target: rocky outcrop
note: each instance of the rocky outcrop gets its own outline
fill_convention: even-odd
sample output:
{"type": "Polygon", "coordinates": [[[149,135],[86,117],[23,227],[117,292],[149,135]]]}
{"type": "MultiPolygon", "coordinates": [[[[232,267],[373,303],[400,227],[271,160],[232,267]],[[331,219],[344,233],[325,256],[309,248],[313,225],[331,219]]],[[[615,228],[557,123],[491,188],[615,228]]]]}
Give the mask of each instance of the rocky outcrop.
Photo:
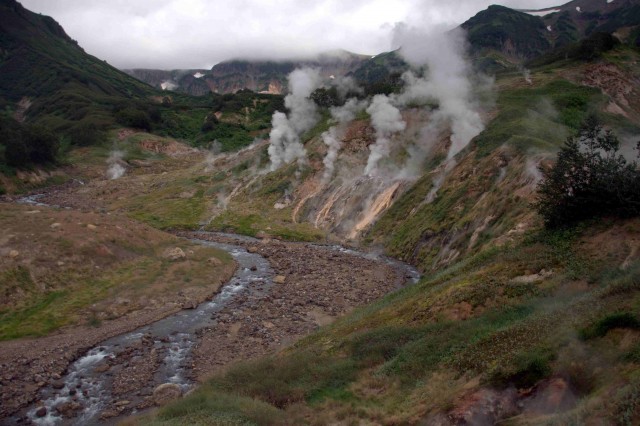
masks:
{"type": "Polygon", "coordinates": [[[156,406],[161,406],[165,405],[178,398],[182,395],[182,391],[179,385],[172,383],[165,383],[155,388],[153,392],[153,400],[156,406]]]}

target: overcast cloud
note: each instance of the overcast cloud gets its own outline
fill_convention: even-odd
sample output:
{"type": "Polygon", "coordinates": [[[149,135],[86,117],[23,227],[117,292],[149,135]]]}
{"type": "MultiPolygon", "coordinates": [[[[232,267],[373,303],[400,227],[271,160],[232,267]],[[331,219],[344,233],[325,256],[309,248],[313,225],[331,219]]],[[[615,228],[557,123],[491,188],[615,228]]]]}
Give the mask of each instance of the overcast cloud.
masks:
{"type": "Polygon", "coordinates": [[[392,27],[399,22],[419,26],[442,25],[454,27],[494,2],[513,8],[543,8],[564,3],[551,0],[459,0],[455,2],[440,0],[283,0],[276,1],[238,0],[19,0],[27,9],[54,17],[87,52],[120,68],[211,68],[215,63],[232,58],[288,58],[314,54],[323,51],[342,48],[353,52],[373,55],[391,49],[392,27]]]}

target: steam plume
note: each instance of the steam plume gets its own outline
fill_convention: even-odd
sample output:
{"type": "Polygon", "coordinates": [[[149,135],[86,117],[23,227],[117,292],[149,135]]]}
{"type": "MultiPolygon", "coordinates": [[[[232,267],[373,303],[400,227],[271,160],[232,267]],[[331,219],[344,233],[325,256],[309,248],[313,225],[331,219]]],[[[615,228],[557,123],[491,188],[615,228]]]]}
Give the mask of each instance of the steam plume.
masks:
{"type": "Polygon", "coordinates": [[[222,148],[222,146],[219,141],[215,140],[212,144],[205,160],[205,173],[209,173],[214,170],[214,164],[220,153],[222,148]]]}
{"type": "Polygon", "coordinates": [[[324,158],[323,161],[325,168],[323,173],[322,182],[325,183],[329,182],[334,172],[335,163],[339,151],[342,145],[342,132],[338,132],[338,127],[334,126],[322,134],[322,140],[327,145],[328,149],[327,153],[324,158]]]}
{"type": "Polygon", "coordinates": [[[110,153],[110,155],[107,160],[108,168],[106,172],[107,177],[112,180],[118,179],[123,176],[126,170],[123,165],[124,161],[122,159],[124,155],[122,151],[115,150],[110,153]]]}
{"type": "Polygon", "coordinates": [[[323,161],[325,167],[322,179],[322,183],[328,183],[333,175],[335,167],[335,163],[338,153],[342,146],[342,140],[345,131],[344,124],[354,120],[358,112],[367,108],[367,103],[351,97],[344,105],[337,107],[332,107],[330,110],[333,120],[338,121],[337,125],[333,126],[327,131],[322,134],[322,140],[327,145],[328,150],[323,161]]]}
{"type": "Polygon", "coordinates": [[[300,140],[300,135],[309,130],[318,122],[319,118],[316,105],[309,97],[314,90],[321,86],[321,78],[318,70],[307,68],[294,70],[289,76],[289,93],[285,98],[285,105],[290,111],[289,116],[281,112],[274,112],[272,119],[272,130],[270,134],[270,145],[268,151],[271,163],[270,170],[275,171],[284,164],[289,163],[295,160],[301,165],[306,163],[306,151],[300,140]]]}
{"type": "Polygon", "coordinates": [[[370,114],[372,124],[376,132],[376,142],[370,146],[370,153],[364,173],[367,175],[374,175],[377,171],[378,162],[383,158],[389,155],[390,149],[390,138],[393,133],[405,130],[406,124],[402,119],[400,112],[391,102],[389,98],[385,95],[375,95],[371,104],[366,110],[370,114]]]}
{"type": "Polygon", "coordinates": [[[451,159],[465,147],[476,136],[484,129],[479,102],[475,99],[472,68],[465,56],[465,38],[461,28],[446,32],[437,32],[429,33],[402,25],[395,28],[395,42],[401,46],[400,54],[415,68],[426,68],[426,75],[420,78],[410,71],[404,76],[406,87],[401,97],[402,102],[430,99],[437,102],[438,108],[432,119],[448,125],[452,133],[447,159],[451,159]]]}

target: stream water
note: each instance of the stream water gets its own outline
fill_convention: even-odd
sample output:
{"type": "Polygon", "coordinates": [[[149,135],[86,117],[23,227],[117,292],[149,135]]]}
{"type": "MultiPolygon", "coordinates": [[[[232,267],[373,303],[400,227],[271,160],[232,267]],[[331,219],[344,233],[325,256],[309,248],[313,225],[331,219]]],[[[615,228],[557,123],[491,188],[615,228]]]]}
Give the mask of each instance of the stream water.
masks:
{"type": "Polygon", "coordinates": [[[201,304],[196,309],[185,310],[159,321],[103,342],[70,365],[63,379],[64,386],[59,389],[49,386],[42,389],[39,398],[42,402],[28,411],[28,417],[37,425],[70,424],[82,425],[96,423],[100,414],[106,407],[106,402],[111,400],[110,389],[114,375],[96,371],[96,367],[108,358],[114,358],[133,343],[145,338],[162,357],[161,365],[154,378],[154,386],[166,383],[177,383],[185,392],[194,386],[189,376],[190,354],[195,342],[195,332],[199,329],[214,324],[215,314],[231,300],[242,292],[249,292],[252,296],[260,297],[266,294],[272,282],[273,272],[267,260],[260,255],[248,253],[245,249],[232,245],[196,240],[201,244],[218,248],[229,252],[238,264],[238,269],[233,277],[212,300],[201,304]],[[65,419],[58,414],[55,408],[61,404],[72,402],[83,406],[75,418],[65,419]],[[38,418],[37,412],[43,405],[47,410],[47,415],[38,418]]]}
{"type": "MultiPolygon", "coordinates": [[[[39,403],[32,406],[26,414],[35,425],[82,425],[98,423],[102,412],[115,400],[111,392],[114,376],[122,366],[118,365],[106,372],[98,368],[141,342],[157,353],[160,361],[152,383],[148,383],[147,390],[165,383],[172,383],[181,386],[183,393],[195,385],[190,377],[191,353],[196,341],[196,333],[199,329],[215,326],[216,313],[241,293],[258,299],[266,296],[270,288],[274,274],[268,261],[258,254],[253,254],[236,245],[193,239],[194,242],[224,250],[231,254],[238,264],[238,269],[232,278],[211,301],[204,302],[194,309],[181,311],[164,319],[119,336],[110,339],[91,349],[70,365],[61,380],[50,384],[40,390],[39,403]],[[60,415],[57,408],[65,404],[75,404],[74,418],[67,418],[60,415]],[[44,415],[42,407],[46,408],[44,415]]],[[[419,271],[406,264],[377,254],[360,252],[334,245],[318,247],[385,262],[403,271],[408,282],[416,282],[420,277],[419,271]]],[[[135,395],[127,394],[128,406],[134,407],[149,395],[149,391],[135,395]]],[[[257,241],[249,237],[221,234],[226,237],[252,242],[257,241]]],[[[37,197],[23,202],[38,205],[37,197]]]]}

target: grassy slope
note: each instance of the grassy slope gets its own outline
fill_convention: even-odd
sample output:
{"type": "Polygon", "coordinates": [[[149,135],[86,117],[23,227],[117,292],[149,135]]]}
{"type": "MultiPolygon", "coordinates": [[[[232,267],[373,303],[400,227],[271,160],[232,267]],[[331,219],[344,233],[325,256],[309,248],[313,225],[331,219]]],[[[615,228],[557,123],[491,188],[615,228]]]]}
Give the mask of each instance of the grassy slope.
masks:
{"type": "Polygon", "coordinates": [[[3,76],[0,82],[0,100],[10,105],[25,96],[34,99],[29,114],[40,117],[43,123],[54,129],[60,129],[76,121],[90,120],[96,123],[110,122],[108,111],[117,100],[125,98],[143,98],[156,93],[153,89],[92,56],[87,54],[65,34],[63,29],[50,17],[35,14],[10,0],[0,2],[0,47],[3,53],[0,63],[0,72],[3,76]]]}
{"type": "Polygon", "coordinates": [[[188,243],[144,225],[131,222],[123,217],[48,208],[3,204],[0,215],[0,227],[4,230],[0,243],[0,289],[2,296],[0,307],[0,340],[47,334],[63,326],[82,324],[99,325],[101,320],[116,318],[134,311],[176,305],[186,300],[180,293],[194,299],[201,299],[215,291],[221,282],[211,281],[210,276],[224,276],[233,262],[229,255],[220,251],[188,243]],[[185,260],[173,262],[163,257],[164,250],[180,247],[188,254],[185,260]],[[9,256],[15,249],[17,256],[9,256]]]}
{"type": "MultiPolygon", "coordinates": [[[[525,389],[546,377],[564,377],[579,398],[583,398],[573,410],[555,417],[559,425],[599,417],[603,419],[636,418],[640,381],[637,368],[640,334],[631,327],[611,327],[611,313],[637,314],[640,303],[640,264],[634,263],[623,271],[616,268],[629,251],[623,241],[612,242],[605,225],[581,234],[531,234],[525,242],[475,256],[354,313],[274,357],[237,365],[212,379],[187,398],[160,411],[155,424],[215,423],[233,419],[249,423],[325,424],[337,421],[347,424],[366,423],[413,423],[454,407],[460,397],[484,386],[503,390],[513,383],[525,389]],[[553,274],[530,283],[517,279],[544,269],[553,274]],[[604,259],[597,241],[610,240],[604,259]],[[603,410],[602,401],[607,400],[609,405],[603,410]]],[[[616,231],[630,238],[638,235],[640,229],[637,220],[616,225],[616,231]]]]}
{"type": "MultiPolygon", "coordinates": [[[[507,75],[497,82],[500,92],[496,117],[462,156],[433,203],[421,203],[431,187],[431,176],[425,176],[389,210],[368,235],[369,241],[384,244],[390,252],[433,271],[418,284],[391,295],[369,307],[360,309],[275,356],[237,365],[213,378],[190,396],[160,411],[154,418],[155,424],[324,424],[336,422],[344,424],[398,424],[436,421],[437,416],[469,403],[478,392],[494,389],[497,395],[507,395],[509,385],[524,389],[537,385],[532,394],[546,396],[553,377],[563,379],[576,403],[564,408],[533,409],[510,420],[509,424],[547,423],[552,424],[581,424],[588,419],[609,423],[634,424],[640,419],[640,376],[638,372],[640,344],[640,265],[633,254],[640,229],[639,221],[590,223],[571,232],[543,232],[530,206],[536,181],[526,174],[527,157],[549,157],[587,113],[604,108],[605,100],[598,90],[576,86],[582,67],[578,63],[536,70],[532,87],[525,84],[519,76],[507,75]],[[442,252],[458,253],[444,260],[442,252]]],[[[624,119],[602,113],[602,117],[619,129],[636,127],[624,119]]]]}

